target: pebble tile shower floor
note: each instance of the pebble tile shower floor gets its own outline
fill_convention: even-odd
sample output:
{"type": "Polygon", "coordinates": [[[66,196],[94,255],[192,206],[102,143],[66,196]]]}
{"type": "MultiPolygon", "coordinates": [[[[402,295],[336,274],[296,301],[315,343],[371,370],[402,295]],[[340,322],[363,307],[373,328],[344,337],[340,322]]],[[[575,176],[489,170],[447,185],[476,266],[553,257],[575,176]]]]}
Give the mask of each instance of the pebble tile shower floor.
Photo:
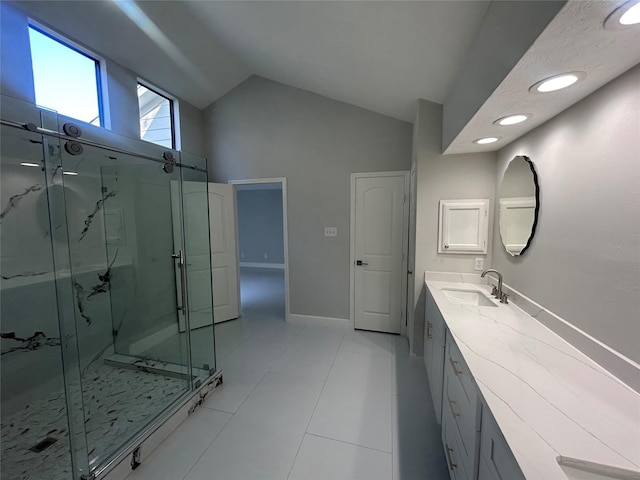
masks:
{"type": "MultiPolygon", "coordinates": [[[[185,380],[132,370],[101,366],[86,375],[83,381],[83,395],[89,457],[93,458],[97,453],[104,454],[119,446],[123,440],[136,433],[146,416],[151,418],[185,391],[185,380]]],[[[1,427],[2,457],[1,478],[15,480],[68,480],[73,478],[70,468],[69,437],[64,391],[58,390],[45,397],[25,405],[23,409],[3,419],[1,427]],[[56,439],[54,443],[39,452],[29,450],[46,438],[56,439]]]]}

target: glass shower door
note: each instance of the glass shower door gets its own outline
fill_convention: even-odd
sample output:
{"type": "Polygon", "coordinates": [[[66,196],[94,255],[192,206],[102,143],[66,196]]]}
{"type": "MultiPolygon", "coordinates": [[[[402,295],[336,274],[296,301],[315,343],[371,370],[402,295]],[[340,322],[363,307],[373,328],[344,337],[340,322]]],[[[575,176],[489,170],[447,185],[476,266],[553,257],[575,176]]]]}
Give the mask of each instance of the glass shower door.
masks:
{"type": "MultiPolygon", "coordinates": [[[[67,480],[73,476],[71,445],[64,382],[66,373],[63,364],[63,352],[65,337],[60,333],[52,246],[60,237],[50,228],[48,196],[53,193],[47,186],[47,174],[44,161],[45,153],[56,148],[56,141],[48,142],[41,134],[2,125],[0,129],[0,333],[1,360],[0,365],[1,391],[0,411],[1,429],[0,454],[1,460],[0,479],[28,480],[45,477],[52,480],[67,480]]],[[[33,107],[26,107],[29,121],[38,122],[40,117],[33,107]]],[[[7,113],[6,103],[2,114],[7,113]]]]}
{"type": "Polygon", "coordinates": [[[78,342],[83,410],[71,413],[83,416],[89,463],[92,469],[102,465],[192,389],[188,338],[179,332],[179,299],[176,292],[181,290],[174,253],[182,249],[181,227],[176,228],[172,203],[172,188],[180,185],[180,169],[166,172],[162,163],[85,144],[79,150],[64,145],[61,151],[65,210],[67,219],[68,243],[75,308],[75,325],[78,342]]]}
{"type": "Polygon", "coordinates": [[[56,133],[65,130],[56,113],[3,97],[0,155],[0,231],[2,386],[2,478],[89,478],[94,474],[101,475],[116,457],[141,441],[215,372],[206,160],[182,153],[177,163],[165,164],[158,146],[137,144],[147,155],[125,154],[117,146],[131,145],[131,141],[97,129],[90,132],[108,138],[114,148],[56,133]]]}
{"type": "Polygon", "coordinates": [[[208,185],[207,181],[206,162],[204,158],[180,152],[182,200],[182,215],[184,238],[184,249],[186,260],[185,270],[187,293],[188,330],[186,325],[182,325],[182,330],[189,331],[192,363],[192,373],[195,385],[209,377],[216,369],[215,359],[214,334],[213,298],[209,217],[208,185]]]}

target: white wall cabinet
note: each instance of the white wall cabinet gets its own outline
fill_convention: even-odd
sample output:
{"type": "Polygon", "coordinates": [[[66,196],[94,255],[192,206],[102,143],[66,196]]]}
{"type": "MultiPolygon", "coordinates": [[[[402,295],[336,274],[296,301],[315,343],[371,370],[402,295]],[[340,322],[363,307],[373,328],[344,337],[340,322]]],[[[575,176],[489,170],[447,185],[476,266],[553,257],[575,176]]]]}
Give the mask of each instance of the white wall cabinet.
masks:
{"type": "Polygon", "coordinates": [[[472,200],[440,200],[438,253],[473,254],[487,254],[488,232],[489,199],[474,199],[472,200]]]}

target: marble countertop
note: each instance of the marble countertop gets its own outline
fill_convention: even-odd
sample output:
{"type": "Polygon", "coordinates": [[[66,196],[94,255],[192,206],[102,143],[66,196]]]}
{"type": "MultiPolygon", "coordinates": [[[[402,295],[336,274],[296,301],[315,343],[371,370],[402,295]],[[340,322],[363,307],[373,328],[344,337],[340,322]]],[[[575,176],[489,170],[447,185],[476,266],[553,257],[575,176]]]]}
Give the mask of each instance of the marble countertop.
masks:
{"type": "Polygon", "coordinates": [[[467,283],[425,281],[486,402],[527,479],[532,480],[563,480],[568,478],[556,461],[557,456],[570,457],[635,471],[640,471],[640,395],[515,305],[503,305],[496,301],[497,307],[453,304],[442,294],[441,288],[479,290],[491,298],[489,286],[467,283]]]}

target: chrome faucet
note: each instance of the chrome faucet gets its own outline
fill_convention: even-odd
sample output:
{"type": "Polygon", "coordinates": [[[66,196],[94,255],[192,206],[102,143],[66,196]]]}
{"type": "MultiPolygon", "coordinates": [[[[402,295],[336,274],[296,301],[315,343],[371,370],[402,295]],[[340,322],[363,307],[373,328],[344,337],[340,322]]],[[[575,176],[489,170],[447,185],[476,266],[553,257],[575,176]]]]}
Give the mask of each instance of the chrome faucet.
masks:
{"type": "Polygon", "coordinates": [[[492,293],[495,297],[495,298],[499,299],[501,303],[506,304],[508,303],[507,299],[508,295],[502,292],[502,288],[503,282],[501,273],[494,269],[486,269],[481,273],[481,278],[484,278],[487,273],[493,273],[497,275],[498,281],[498,287],[493,286],[492,293]]]}

